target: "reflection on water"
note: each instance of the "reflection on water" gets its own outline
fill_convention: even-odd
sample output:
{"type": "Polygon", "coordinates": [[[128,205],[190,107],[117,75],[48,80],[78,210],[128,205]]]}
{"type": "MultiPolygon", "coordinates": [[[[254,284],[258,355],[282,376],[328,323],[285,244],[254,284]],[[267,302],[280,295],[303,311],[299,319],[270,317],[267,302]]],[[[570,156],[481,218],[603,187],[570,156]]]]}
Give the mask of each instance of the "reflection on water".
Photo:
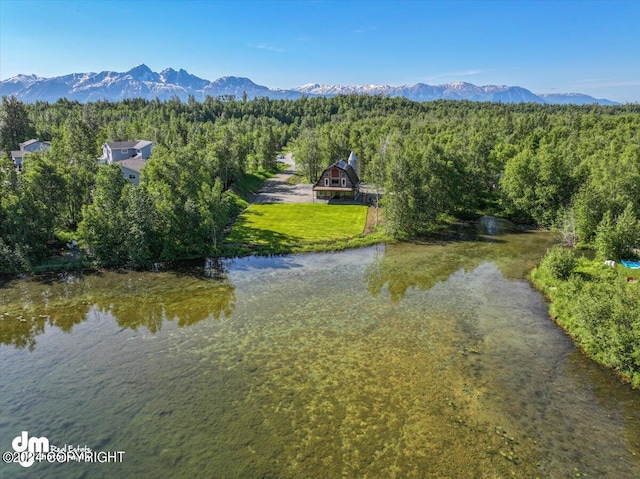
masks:
{"type": "Polygon", "coordinates": [[[396,245],[337,253],[267,258],[244,258],[226,262],[226,280],[171,274],[107,274],[45,284],[17,282],[2,291],[3,307],[13,315],[20,311],[60,318],[80,307],[68,334],[45,318],[34,352],[9,346],[0,347],[0,449],[10,449],[9,440],[23,430],[48,437],[52,444],[85,444],[97,450],[126,450],[125,464],[34,466],[29,470],[4,465],[9,477],[216,477],[233,478],[260,477],[467,478],[600,477],[633,478],[640,477],[640,395],[575,350],[570,341],[549,320],[543,299],[521,278],[553,240],[548,234],[502,232],[496,242],[464,240],[432,245],[396,245]]]}
{"type": "Polygon", "coordinates": [[[483,216],[478,220],[477,225],[477,230],[478,234],[482,235],[495,236],[509,232],[511,227],[509,223],[505,220],[497,218],[490,216],[483,216]]]}
{"type": "Polygon", "coordinates": [[[365,275],[369,292],[376,297],[385,287],[389,292],[392,300],[397,301],[403,298],[409,288],[418,288],[424,291],[428,290],[438,283],[446,280],[455,271],[471,271],[484,262],[492,262],[496,264],[504,276],[510,279],[523,278],[540,260],[552,240],[551,235],[532,232],[511,232],[507,240],[496,241],[492,239],[487,241],[483,235],[505,235],[509,232],[506,221],[490,217],[483,217],[476,228],[460,227],[454,234],[456,239],[430,245],[426,248],[420,245],[404,243],[388,245],[374,256],[374,260],[367,268],[365,275]]]}
{"type": "Polygon", "coordinates": [[[235,304],[235,287],[221,277],[222,266],[217,262],[206,260],[204,268],[199,274],[192,270],[181,273],[93,273],[85,275],[72,273],[62,273],[55,276],[34,278],[28,281],[13,281],[0,290],[0,343],[33,350],[36,346],[36,337],[44,333],[47,327],[55,327],[69,333],[74,326],[88,319],[92,315],[108,314],[114,318],[120,327],[135,330],[144,326],[151,334],[159,331],[165,321],[174,321],[180,326],[192,325],[209,317],[218,318],[231,315],[235,304]]]}

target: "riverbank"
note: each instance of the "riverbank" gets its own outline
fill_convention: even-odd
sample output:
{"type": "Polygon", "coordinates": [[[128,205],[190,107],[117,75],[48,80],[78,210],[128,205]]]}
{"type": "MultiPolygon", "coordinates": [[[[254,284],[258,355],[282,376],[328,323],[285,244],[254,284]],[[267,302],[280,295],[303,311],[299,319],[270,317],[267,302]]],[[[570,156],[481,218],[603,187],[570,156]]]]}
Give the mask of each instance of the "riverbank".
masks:
{"type": "Polygon", "coordinates": [[[545,295],[549,303],[549,313],[556,323],[571,337],[578,348],[596,362],[612,370],[636,389],[640,389],[640,287],[637,282],[638,272],[617,264],[614,268],[603,265],[600,261],[578,258],[576,267],[567,280],[556,279],[542,266],[536,268],[529,274],[533,285],[545,295]]]}
{"type": "MultiPolygon", "coordinates": [[[[231,208],[231,220],[218,244],[205,253],[176,257],[169,260],[159,258],[145,268],[137,267],[127,264],[107,266],[107,269],[116,270],[154,269],[156,264],[178,264],[182,262],[208,258],[220,259],[256,255],[291,254],[339,251],[393,242],[391,238],[382,231],[383,215],[374,208],[359,206],[290,203],[258,204],[273,196],[273,190],[280,190],[276,187],[267,188],[271,184],[286,183],[287,178],[295,168],[291,166],[291,159],[289,153],[286,158],[289,162],[279,162],[273,170],[261,170],[244,175],[226,191],[227,201],[231,208]],[[290,207],[294,225],[288,225],[294,230],[273,234],[285,222],[279,217],[254,231],[257,241],[246,241],[248,236],[237,231],[247,232],[247,228],[240,227],[243,215],[250,215],[249,207],[257,208],[278,209],[290,207]],[[305,208],[325,209],[331,221],[326,221],[325,215],[320,218],[316,217],[317,211],[297,213],[305,208]],[[342,214],[350,208],[361,210],[356,219],[350,214],[342,214]],[[323,226],[308,238],[308,231],[319,225],[323,226]],[[288,241],[275,241],[285,237],[288,241]]],[[[89,270],[97,271],[104,268],[86,250],[75,243],[71,247],[71,240],[75,239],[75,234],[65,233],[64,239],[58,239],[52,255],[35,265],[28,265],[21,271],[8,273],[0,271],[0,277],[5,281],[27,274],[42,274],[89,270]]]]}
{"type": "MultiPolygon", "coordinates": [[[[0,253],[0,278],[5,280],[33,273],[61,272],[85,270],[98,270],[105,266],[90,254],[89,250],[80,240],[79,234],[75,231],[56,231],[55,237],[47,241],[48,256],[33,264],[25,260],[19,265],[12,263],[0,253]]],[[[225,202],[230,212],[230,222],[225,235],[235,220],[249,205],[264,184],[271,178],[286,170],[287,165],[278,162],[272,169],[266,170],[260,169],[256,171],[243,174],[236,182],[231,185],[225,193],[225,202]]],[[[170,258],[155,258],[145,265],[119,264],[108,264],[108,268],[116,270],[127,269],[150,269],[156,262],[177,262],[203,258],[220,256],[220,251],[213,243],[208,251],[191,254],[184,254],[170,258]]]]}

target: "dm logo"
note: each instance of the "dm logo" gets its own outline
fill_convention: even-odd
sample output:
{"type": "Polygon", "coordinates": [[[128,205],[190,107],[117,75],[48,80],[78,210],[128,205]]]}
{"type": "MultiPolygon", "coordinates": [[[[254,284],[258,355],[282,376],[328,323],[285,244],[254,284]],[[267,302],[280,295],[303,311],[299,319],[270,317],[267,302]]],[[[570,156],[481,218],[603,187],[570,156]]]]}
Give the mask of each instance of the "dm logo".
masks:
{"type": "Polygon", "coordinates": [[[12,442],[12,446],[15,452],[20,454],[18,462],[22,467],[30,467],[35,461],[36,453],[48,453],[50,449],[49,446],[49,440],[45,437],[28,437],[28,431],[22,431],[20,436],[15,437],[12,442]]]}

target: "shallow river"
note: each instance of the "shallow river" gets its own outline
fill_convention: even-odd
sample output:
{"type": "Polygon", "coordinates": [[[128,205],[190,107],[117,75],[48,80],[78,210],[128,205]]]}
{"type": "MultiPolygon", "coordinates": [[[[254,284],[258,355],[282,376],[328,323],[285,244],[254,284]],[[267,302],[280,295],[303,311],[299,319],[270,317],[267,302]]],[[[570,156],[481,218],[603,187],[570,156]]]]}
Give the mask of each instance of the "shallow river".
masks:
{"type": "Polygon", "coordinates": [[[0,478],[134,477],[139,478],[509,478],[635,478],[640,477],[640,394],[583,356],[549,317],[543,298],[523,279],[553,240],[548,233],[501,233],[490,220],[484,236],[454,235],[446,243],[426,245],[399,244],[338,253],[265,258],[245,258],[223,263],[221,274],[213,263],[180,272],[76,274],[4,283],[0,290],[0,453],[12,450],[12,439],[27,430],[29,437],[45,437],[55,446],[89,447],[94,451],[124,451],[122,463],[0,464],[0,478]]]}

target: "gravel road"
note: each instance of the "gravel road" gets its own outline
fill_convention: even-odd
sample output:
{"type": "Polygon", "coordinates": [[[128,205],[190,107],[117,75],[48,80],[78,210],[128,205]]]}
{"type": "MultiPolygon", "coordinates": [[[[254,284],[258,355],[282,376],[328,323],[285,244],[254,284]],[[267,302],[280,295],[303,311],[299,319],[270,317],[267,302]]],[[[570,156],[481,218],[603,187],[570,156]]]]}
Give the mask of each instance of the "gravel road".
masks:
{"type": "Polygon", "coordinates": [[[283,172],[266,181],[258,193],[252,199],[252,203],[313,203],[312,184],[307,184],[291,185],[286,182],[295,172],[295,163],[292,158],[292,154],[288,153],[282,161],[287,165],[287,169],[283,172]]]}

